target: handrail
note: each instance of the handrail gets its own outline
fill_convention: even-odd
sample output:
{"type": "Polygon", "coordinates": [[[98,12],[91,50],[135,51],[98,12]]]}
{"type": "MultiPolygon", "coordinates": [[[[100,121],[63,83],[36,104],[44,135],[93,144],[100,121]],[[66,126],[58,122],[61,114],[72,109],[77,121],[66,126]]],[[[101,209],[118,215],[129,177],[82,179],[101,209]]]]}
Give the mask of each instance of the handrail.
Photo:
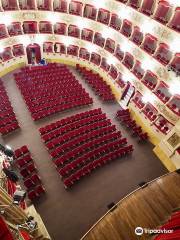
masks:
{"type": "MultiPolygon", "coordinates": [[[[136,192],[140,190],[141,189],[143,188],[141,187],[139,187],[124,197],[118,202],[110,209],[92,226],[82,237],[80,240],[86,239],[85,238],[91,231],[93,229],[97,226],[95,225],[98,225],[101,221],[102,220],[111,212],[114,207],[118,207],[118,204],[119,206],[121,202],[125,200],[136,192]]],[[[174,172],[169,172],[165,174],[160,176],[160,177],[154,179],[146,183],[148,184],[148,185],[153,183],[153,182],[157,181],[162,178],[166,177],[174,173],[175,172],[177,171],[172,171],[174,172]]]]}

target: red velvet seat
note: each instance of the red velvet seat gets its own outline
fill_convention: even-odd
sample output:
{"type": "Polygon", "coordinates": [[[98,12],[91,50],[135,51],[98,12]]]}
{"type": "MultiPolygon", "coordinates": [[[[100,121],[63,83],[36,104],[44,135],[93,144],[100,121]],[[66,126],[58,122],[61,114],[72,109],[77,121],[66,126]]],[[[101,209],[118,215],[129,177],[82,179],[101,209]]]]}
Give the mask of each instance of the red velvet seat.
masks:
{"type": "Polygon", "coordinates": [[[34,184],[38,184],[41,183],[41,179],[40,176],[35,173],[31,176],[31,179],[34,184]]]}
{"type": "Polygon", "coordinates": [[[42,185],[38,185],[35,189],[35,192],[39,195],[44,194],[45,193],[45,189],[42,185]]]}
{"type": "Polygon", "coordinates": [[[29,177],[27,176],[31,176],[30,175],[29,171],[25,168],[24,168],[20,170],[20,174],[24,177],[23,178],[29,177]]]}
{"type": "Polygon", "coordinates": [[[30,189],[34,187],[35,185],[33,181],[29,178],[25,180],[24,179],[24,184],[27,189],[30,189]]]}
{"type": "Polygon", "coordinates": [[[20,158],[16,161],[16,165],[20,168],[24,167],[26,165],[26,161],[22,158],[20,158]]]}
{"type": "Polygon", "coordinates": [[[143,0],[142,7],[141,5],[140,11],[147,15],[151,15],[153,11],[153,8],[154,0],[143,0]]]}
{"type": "Polygon", "coordinates": [[[32,190],[28,192],[28,198],[33,201],[34,200],[38,197],[37,193],[33,190],[32,190]]]}
{"type": "Polygon", "coordinates": [[[170,11],[170,6],[168,2],[167,1],[161,0],[160,2],[159,0],[158,6],[154,15],[154,18],[160,22],[164,24],[168,22],[167,16],[169,11],[170,11]]]}
{"type": "Polygon", "coordinates": [[[25,154],[29,152],[29,151],[26,145],[25,145],[21,147],[21,150],[23,154],[25,154]]]}
{"type": "Polygon", "coordinates": [[[173,29],[177,31],[180,31],[180,7],[177,7],[176,9],[173,17],[168,25],[173,29]]]}

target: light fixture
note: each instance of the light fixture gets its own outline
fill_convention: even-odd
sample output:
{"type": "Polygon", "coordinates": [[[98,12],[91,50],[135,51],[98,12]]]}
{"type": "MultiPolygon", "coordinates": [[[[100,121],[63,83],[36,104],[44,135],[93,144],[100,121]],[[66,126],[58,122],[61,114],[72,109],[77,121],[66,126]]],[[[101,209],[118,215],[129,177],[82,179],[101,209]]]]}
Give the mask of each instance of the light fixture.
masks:
{"type": "Polygon", "coordinates": [[[11,16],[6,14],[6,16],[4,18],[4,24],[7,26],[11,25],[12,21],[12,17],[11,16]]]}
{"type": "Polygon", "coordinates": [[[53,23],[51,24],[56,24],[59,20],[58,14],[57,16],[56,13],[49,13],[47,18],[49,22],[53,23]]]}
{"type": "Polygon", "coordinates": [[[177,52],[177,51],[179,47],[179,39],[175,38],[169,43],[170,47],[170,50],[173,52],[177,52]]]}
{"type": "Polygon", "coordinates": [[[97,8],[104,8],[106,5],[106,1],[104,0],[97,0],[99,1],[95,0],[94,1],[94,6],[97,8]]]}
{"type": "Polygon", "coordinates": [[[115,57],[109,56],[108,56],[106,62],[108,63],[106,64],[112,65],[110,64],[115,64],[117,61],[115,57]]]}
{"type": "Polygon", "coordinates": [[[145,21],[144,21],[140,27],[141,31],[144,33],[153,33],[154,32],[153,27],[154,29],[154,25],[151,20],[147,20],[145,21]]]}
{"type": "Polygon", "coordinates": [[[175,80],[173,81],[172,81],[169,87],[169,92],[174,95],[177,94],[179,94],[180,96],[180,80],[175,80]]]}
{"type": "Polygon", "coordinates": [[[63,43],[65,43],[63,44],[67,47],[72,44],[73,44],[73,39],[70,37],[66,37],[63,43]]]}
{"type": "Polygon", "coordinates": [[[87,48],[90,53],[98,51],[97,50],[97,49],[95,45],[91,44],[90,43],[87,47],[87,48]]]}
{"type": "Polygon", "coordinates": [[[152,70],[153,71],[155,66],[154,63],[153,59],[152,59],[148,57],[144,57],[144,58],[141,62],[141,68],[146,71],[147,70],[152,70]]]}
{"type": "Polygon", "coordinates": [[[155,96],[151,93],[148,92],[144,94],[142,98],[142,101],[145,103],[150,102],[148,103],[153,103],[155,100],[155,96]]]}
{"type": "Polygon", "coordinates": [[[35,37],[34,41],[41,45],[42,44],[43,44],[45,40],[45,36],[41,34],[37,34],[35,37]]]}
{"type": "Polygon", "coordinates": [[[102,32],[101,30],[101,33],[102,37],[106,39],[106,38],[110,37],[111,34],[109,33],[111,33],[110,30],[111,29],[105,28],[104,28],[102,32]]]}
{"type": "Polygon", "coordinates": [[[76,23],[76,24],[81,31],[83,28],[87,28],[88,24],[88,22],[84,19],[79,18],[76,23]]]}
{"type": "Polygon", "coordinates": [[[122,75],[122,80],[125,82],[129,82],[127,81],[131,82],[133,77],[131,73],[130,72],[126,72],[126,73],[122,75]]]}
{"type": "Polygon", "coordinates": [[[6,150],[7,149],[12,150],[12,149],[9,145],[5,145],[6,150]]]}
{"type": "Polygon", "coordinates": [[[3,53],[4,51],[4,49],[1,45],[0,47],[0,53],[3,53]]]}
{"type": "Polygon", "coordinates": [[[131,52],[132,50],[131,43],[130,45],[129,41],[125,40],[127,41],[122,42],[120,45],[121,50],[124,52],[131,52]]]}
{"type": "Polygon", "coordinates": [[[19,42],[23,44],[25,47],[30,44],[31,44],[31,40],[29,36],[25,35],[21,36],[19,36],[19,42]]]}
{"type": "Polygon", "coordinates": [[[129,12],[130,14],[129,8],[125,7],[121,7],[121,8],[118,15],[121,17],[119,18],[125,19],[129,19],[129,12]]]}
{"type": "Polygon", "coordinates": [[[180,0],[169,0],[169,3],[174,6],[180,6],[180,0]]]}

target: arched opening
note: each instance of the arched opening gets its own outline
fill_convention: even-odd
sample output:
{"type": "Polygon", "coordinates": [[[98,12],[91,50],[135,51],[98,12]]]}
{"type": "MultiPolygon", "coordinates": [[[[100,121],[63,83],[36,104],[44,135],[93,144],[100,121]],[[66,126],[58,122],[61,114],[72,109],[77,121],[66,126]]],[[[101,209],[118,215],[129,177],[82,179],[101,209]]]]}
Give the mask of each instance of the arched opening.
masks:
{"type": "Polygon", "coordinates": [[[40,62],[41,58],[41,53],[40,46],[36,43],[32,43],[34,44],[29,44],[26,48],[28,63],[29,64],[36,64],[40,62]]]}
{"type": "Polygon", "coordinates": [[[122,95],[120,100],[120,104],[123,109],[126,109],[131,99],[134,95],[135,94],[135,90],[134,86],[132,86],[130,82],[128,82],[126,87],[122,95]]]}

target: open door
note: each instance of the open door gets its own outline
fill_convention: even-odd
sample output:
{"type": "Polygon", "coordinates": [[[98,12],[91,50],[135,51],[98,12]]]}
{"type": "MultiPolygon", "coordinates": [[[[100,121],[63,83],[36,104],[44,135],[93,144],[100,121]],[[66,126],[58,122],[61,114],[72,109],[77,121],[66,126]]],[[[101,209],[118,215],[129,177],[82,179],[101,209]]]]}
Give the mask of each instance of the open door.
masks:
{"type": "Polygon", "coordinates": [[[32,44],[29,44],[26,48],[27,58],[28,60],[28,64],[38,64],[40,62],[41,58],[41,51],[40,46],[36,43],[32,44]]]}
{"type": "Polygon", "coordinates": [[[128,82],[126,87],[121,97],[120,102],[119,102],[121,107],[124,109],[125,109],[127,108],[129,103],[131,99],[134,95],[135,94],[135,90],[134,86],[132,86],[130,82],[128,82]]]}

